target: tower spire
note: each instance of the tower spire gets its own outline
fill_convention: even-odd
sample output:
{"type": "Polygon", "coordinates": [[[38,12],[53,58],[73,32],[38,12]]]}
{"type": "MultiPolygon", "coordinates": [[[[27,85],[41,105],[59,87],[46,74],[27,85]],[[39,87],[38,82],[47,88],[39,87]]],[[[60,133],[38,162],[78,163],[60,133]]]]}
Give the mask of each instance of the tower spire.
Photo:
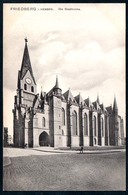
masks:
{"type": "Polygon", "coordinates": [[[30,60],[28,48],[27,44],[28,42],[27,38],[25,38],[25,46],[24,50],[23,57],[22,61],[20,75],[21,73],[21,79],[22,79],[28,70],[29,70],[32,77],[35,83],[35,80],[33,74],[32,68],[30,60]]]}
{"type": "Polygon", "coordinates": [[[118,114],[118,109],[117,105],[116,96],[114,94],[114,98],[113,109],[114,114],[118,114]]]}
{"type": "Polygon", "coordinates": [[[56,74],[56,81],[55,88],[59,88],[58,76],[56,74]]]}
{"type": "Polygon", "coordinates": [[[56,81],[55,85],[53,89],[54,89],[54,93],[57,95],[61,96],[62,91],[59,86],[58,77],[56,74],[56,81]]]}

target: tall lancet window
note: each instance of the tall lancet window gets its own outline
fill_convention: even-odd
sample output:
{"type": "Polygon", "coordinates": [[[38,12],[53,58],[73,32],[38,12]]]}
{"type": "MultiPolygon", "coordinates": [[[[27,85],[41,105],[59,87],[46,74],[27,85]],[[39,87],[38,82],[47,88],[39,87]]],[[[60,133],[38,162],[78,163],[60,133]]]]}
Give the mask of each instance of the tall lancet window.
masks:
{"type": "Polygon", "coordinates": [[[42,126],[45,127],[45,118],[43,116],[42,121],[42,126]]]}
{"type": "Polygon", "coordinates": [[[62,126],[65,126],[65,111],[63,107],[62,110],[62,126]]]}
{"type": "Polygon", "coordinates": [[[101,135],[104,136],[104,124],[103,126],[104,121],[102,117],[101,120],[101,135]]]}
{"type": "Polygon", "coordinates": [[[97,135],[96,130],[96,116],[94,116],[94,136],[96,136],[97,135]]]}
{"type": "Polygon", "coordinates": [[[72,114],[72,125],[73,131],[73,135],[77,135],[77,113],[74,111],[72,114]]]}
{"type": "Polygon", "coordinates": [[[88,136],[88,123],[87,114],[85,112],[84,119],[84,135],[87,136],[88,136]]]}
{"type": "Polygon", "coordinates": [[[31,86],[31,92],[34,92],[34,88],[35,87],[31,86]]]}
{"type": "Polygon", "coordinates": [[[25,82],[24,86],[24,90],[27,90],[27,84],[25,82]]]}

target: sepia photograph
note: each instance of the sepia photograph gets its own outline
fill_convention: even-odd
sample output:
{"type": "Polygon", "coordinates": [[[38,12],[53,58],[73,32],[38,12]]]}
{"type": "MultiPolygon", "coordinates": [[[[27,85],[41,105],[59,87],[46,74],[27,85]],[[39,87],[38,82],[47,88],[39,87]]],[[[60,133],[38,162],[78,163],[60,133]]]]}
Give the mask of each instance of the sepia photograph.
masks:
{"type": "Polygon", "coordinates": [[[3,191],[113,191],[126,191],[126,106],[125,91],[126,85],[125,80],[126,54],[126,4],[124,3],[61,3],[52,4],[44,3],[5,3],[3,6],[3,191]]]}

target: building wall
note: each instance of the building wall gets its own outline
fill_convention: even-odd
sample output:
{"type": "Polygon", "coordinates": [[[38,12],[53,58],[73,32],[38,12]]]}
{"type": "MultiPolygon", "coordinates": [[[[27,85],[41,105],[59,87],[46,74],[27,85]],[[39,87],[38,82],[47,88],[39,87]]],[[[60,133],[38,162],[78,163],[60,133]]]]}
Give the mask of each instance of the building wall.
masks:
{"type": "Polygon", "coordinates": [[[72,147],[76,146],[80,146],[80,135],[79,120],[79,107],[75,105],[71,105],[70,108],[70,118],[71,132],[71,146],[74,146],[72,147]],[[73,132],[73,112],[75,111],[77,115],[77,135],[74,135],[73,132]]]}
{"type": "MultiPolygon", "coordinates": [[[[25,108],[23,107],[20,109],[15,109],[14,114],[14,145],[17,147],[23,147],[26,143],[30,147],[40,147],[39,140],[40,135],[45,131],[49,137],[49,145],[55,147],[63,147],[70,146],[74,147],[82,145],[84,146],[97,145],[103,146],[108,145],[117,145],[115,135],[115,117],[112,115],[107,117],[103,114],[99,115],[96,111],[92,112],[87,109],[83,109],[80,114],[80,107],[76,105],[72,105],[68,106],[66,102],[62,102],[60,98],[53,96],[50,100],[51,104],[45,104],[43,113],[37,111],[35,115],[31,115],[30,113],[26,113],[26,117],[24,117],[25,112],[25,108]],[[76,112],[77,116],[77,135],[73,135],[73,112],[76,112]],[[84,135],[84,114],[88,115],[87,116],[88,122],[88,136],[84,135]],[[62,107],[65,112],[65,125],[62,125],[62,107]],[[94,129],[94,115],[96,118],[96,134],[95,136],[94,129]],[[103,120],[103,133],[102,135],[101,122],[101,117],[103,120]],[[43,126],[42,119],[45,118],[45,126],[43,126]],[[82,143],[81,138],[82,137],[83,141],[82,143]]],[[[122,125],[120,116],[117,118],[119,127],[118,130],[118,145],[123,145],[123,138],[121,126],[122,125]]]]}
{"type": "Polygon", "coordinates": [[[71,123],[72,117],[71,112],[72,114],[70,107],[69,103],[68,105],[67,103],[67,110],[66,108],[67,112],[67,118],[66,116],[67,120],[67,135],[68,133],[67,140],[67,146],[71,147],[71,123]]]}
{"type": "Polygon", "coordinates": [[[23,104],[28,106],[28,107],[32,106],[31,107],[33,106],[33,101],[35,97],[35,95],[33,94],[31,94],[25,91],[23,92],[22,93],[23,98],[24,96],[22,103],[23,104]]]}
{"type": "Polygon", "coordinates": [[[35,115],[34,114],[33,123],[33,136],[34,144],[33,142],[34,147],[40,146],[39,142],[39,138],[42,132],[43,134],[44,130],[48,135],[49,136],[49,140],[50,140],[49,125],[49,107],[46,103],[44,106],[44,111],[42,112],[37,111],[35,115]]]}
{"type": "Polygon", "coordinates": [[[36,84],[35,84],[29,71],[29,69],[23,78],[20,82],[21,88],[22,89],[25,91],[24,86],[25,83],[27,86],[27,92],[35,94],[37,93],[36,88],[36,84]],[[31,80],[31,84],[27,84],[26,82],[26,78],[30,78],[31,80]],[[35,87],[34,88],[34,92],[31,91],[31,86],[35,87]]]}
{"type": "MultiPolygon", "coordinates": [[[[98,113],[97,112],[93,112],[92,115],[92,126],[93,136],[92,140],[93,138],[93,146],[96,145],[98,145],[98,113]],[[95,126],[94,121],[94,116],[96,119],[96,134],[95,136],[94,129],[94,124],[95,126]]],[[[90,122],[91,122],[91,121],[90,120],[90,122]]]]}
{"type": "MultiPolygon", "coordinates": [[[[105,146],[105,115],[103,113],[101,116],[101,123],[102,123],[102,119],[103,120],[103,131],[101,128],[101,146],[105,146]]],[[[101,124],[101,125],[102,125],[102,124],[101,124]]]]}
{"type": "Polygon", "coordinates": [[[54,147],[61,147],[62,145],[62,118],[61,120],[62,116],[62,104],[61,99],[55,96],[54,95],[52,99],[53,103],[53,121],[54,137],[54,147]]]}
{"type": "Polygon", "coordinates": [[[114,115],[113,118],[113,125],[114,139],[114,145],[117,146],[118,146],[119,142],[118,144],[119,140],[119,122],[118,115],[114,115]]]}
{"type": "Polygon", "coordinates": [[[119,120],[117,115],[113,115],[113,113],[109,118],[109,135],[110,145],[114,146],[118,146],[119,144],[119,128],[120,130],[119,124],[119,120]]]}
{"type": "MultiPolygon", "coordinates": [[[[61,137],[62,141],[62,147],[66,147],[67,146],[68,138],[67,124],[67,103],[63,102],[62,103],[62,108],[64,109],[65,115],[65,125],[61,125],[62,135],[61,137]]],[[[62,112],[61,114],[61,119],[62,117],[62,112]]]]}
{"type": "Polygon", "coordinates": [[[120,132],[121,136],[121,145],[125,145],[124,131],[124,124],[123,119],[121,119],[120,124],[120,130],[121,134],[120,132]]]}
{"type": "Polygon", "coordinates": [[[109,145],[109,118],[106,114],[105,117],[105,145],[109,145]]]}
{"type": "Polygon", "coordinates": [[[110,116],[109,119],[109,137],[110,145],[115,145],[115,143],[114,139],[115,135],[113,129],[114,131],[114,120],[113,116],[110,116]]]}
{"type": "Polygon", "coordinates": [[[105,114],[100,114],[96,111],[90,111],[86,108],[82,109],[79,105],[73,104],[71,105],[61,100],[61,98],[56,96],[57,95],[52,95],[48,100],[48,105],[46,102],[44,105],[44,110],[42,111],[37,109],[40,100],[34,105],[37,105],[33,108],[33,102],[36,96],[36,86],[31,76],[29,70],[21,81],[21,89],[17,89],[17,96],[15,96],[14,108],[13,113],[14,119],[14,145],[17,147],[23,147],[26,143],[30,147],[35,147],[40,146],[39,142],[39,138],[42,133],[46,132],[49,137],[49,145],[53,147],[64,147],[68,146],[77,147],[82,145],[85,146],[91,146],[98,145],[102,146],[107,145],[122,145],[123,139],[124,134],[122,132],[123,127],[121,119],[118,115],[112,114],[106,117],[105,114]],[[77,134],[74,134],[73,127],[73,113],[75,112],[77,116],[77,134]],[[84,117],[85,113],[87,115],[88,127],[88,135],[84,135],[84,117]],[[30,77],[32,81],[31,85],[27,85],[27,90],[24,89],[24,84],[26,84],[26,78],[30,77]],[[34,114],[30,113],[26,113],[26,109],[28,106],[35,110],[34,114]],[[64,109],[65,115],[65,123],[66,124],[62,125],[62,109],[64,109]],[[95,135],[94,128],[94,116],[96,119],[96,133],[95,135]],[[31,91],[31,86],[35,87],[34,88],[34,92],[31,91]],[[45,120],[45,125],[43,125],[43,117],[45,120]],[[101,125],[101,120],[103,120],[103,125],[101,125]]]}
{"type": "Polygon", "coordinates": [[[13,118],[14,122],[14,146],[17,147],[23,147],[25,143],[24,136],[25,122],[23,112],[22,114],[20,109],[19,112],[16,108],[13,115],[14,119],[13,118]]]}
{"type": "Polygon", "coordinates": [[[82,112],[82,130],[83,134],[82,132],[83,138],[83,146],[89,146],[90,142],[90,136],[89,123],[90,123],[89,118],[89,110],[88,109],[84,109],[82,112]],[[87,117],[87,122],[88,120],[87,125],[88,131],[88,135],[85,135],[84,130],[85,126],[84,128],[84,117],[85,113],[87,117]]]}
{"type": "Polygon", "coordinates": [[[121,117],[118,117],[118,128],[119,126],[118,131],[118,145],[121,145],[121,128],[120,130],[121,117]]]}
{"type": "Polygon", "coordinates": [[[26,114],[25,123],[25,130],[24,131],[25,135],[24,133],[25,144],[29,145],[28,144],[28,134],[29,124],[28,126],[30,119],[29,118],[29,114],[26,114]]]}

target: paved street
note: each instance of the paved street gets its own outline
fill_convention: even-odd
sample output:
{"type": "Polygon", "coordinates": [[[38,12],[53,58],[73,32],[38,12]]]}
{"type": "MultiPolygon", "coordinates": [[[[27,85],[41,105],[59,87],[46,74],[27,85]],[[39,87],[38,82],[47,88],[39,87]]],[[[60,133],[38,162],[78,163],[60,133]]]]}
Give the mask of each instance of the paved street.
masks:
{"type": "Polygon", "coordinates": [[[11,161],[11,165],[4,167],[3,172],[3,187],[5,191],[71,191],[69,190],[78,191],[86,191],[90,190],[95,191],[103,191],[121,190],[125,190],[125,181],[126,177],[125,160],[125,152],[118,152],[96,154],[94,153],[90,154],[90,153],[79,154],[79,152],[71,153],[57,153],[45,152],[28,149],[12,149],[7,150],[11,161]]]}

